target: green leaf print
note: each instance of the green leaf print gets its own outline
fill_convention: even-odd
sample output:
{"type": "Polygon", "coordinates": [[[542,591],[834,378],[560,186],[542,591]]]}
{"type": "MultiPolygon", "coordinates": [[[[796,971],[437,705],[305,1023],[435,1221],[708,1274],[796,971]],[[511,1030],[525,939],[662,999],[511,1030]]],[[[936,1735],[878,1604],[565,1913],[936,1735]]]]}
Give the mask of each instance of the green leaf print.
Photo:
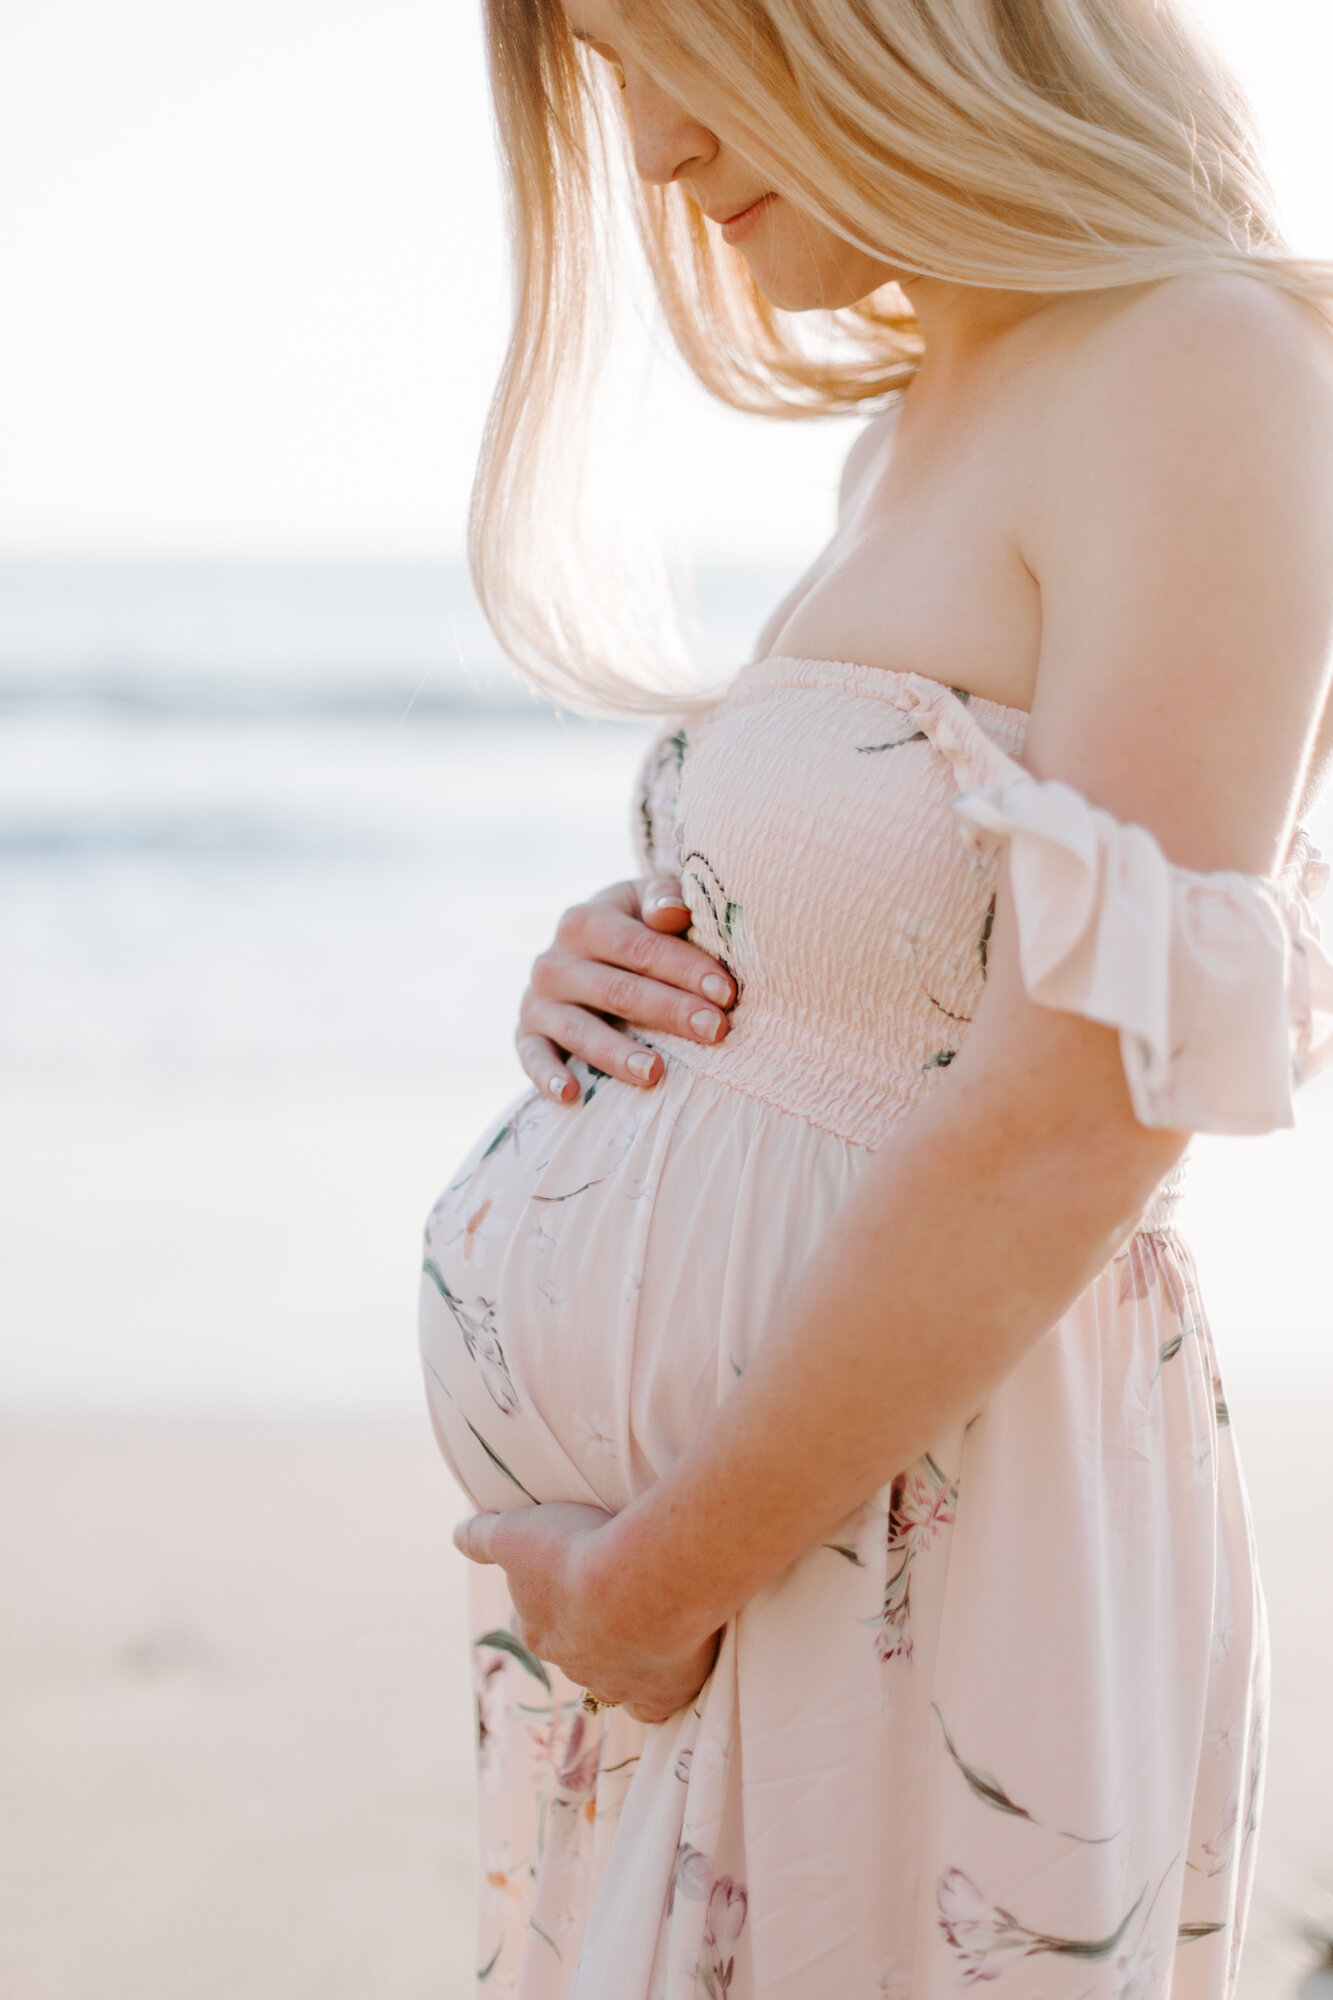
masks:
{"type": "Polygon", "coordinates": [[[1104,1939],[1093,1941],[1073,1940],[1050,1936],[1038,1936],[1031,1947],[1034,1953],[1040,1951],[1055,1955],[1096,1962],[1109,1957],[1118,1949],[1133,1918],[1143,1900],[1142,1892],[1116,1930],[1104,1939]]]}
{"type": "Polygon", "coordinates": [[[483,1162],[499,1149],[517,1130],[523,1114],[539,1101],[540,1093],[534,1090],[522,1103],[512,1119],[502,1126],[480,1157],[483,1162]]]}
{"type": "Polygon", "coordinates": [[[485,1967],[479,1970],[476,1976],[479,1984],[487,1980],[496,1967],[503,1950],[503,1941],[498,1945],[492,1957],[485,1967]]]}
{"type": "MultiPolygon", "coordinates": [[[[535,1193],[530,1197],[531,1201],[549,1204],[557,1204],[573,1198],[601,1184],[610,1175],[602,1175],[562,1194],[551,1195],[535,1193]]],[[[589,1088],[588,1096],[592,1095],[592,1087],[589,1088]]],[[[587,1103],[587,1096],[582,1101],[587,1103]]]]}
{"type": "Polygon", "coordinates": [[[855,746],[858,754],[876,754],[902,747],[908,744],[927,741],[926,732],[921,729],[899,738],[875,744],[855,746]]]}
{"type": "Polygon", "coordinates": [[[650,866],[657,843],[656,812],[658,804],[662,803],[666,829],[669,833],[688,746],[687,731],[681,729],[657,745],[642,769],[638,802],[643,854],[650,866]],[[674,770],[675,787],[668,786],[670,800],[659,800],[658,786],[663,774],[674,770]]]}
{"type": "MultiPolygon", "coordinates": [[[[446,1304],[462,1337],[467,1351],[492,1399],[504,1415],[511,1417],[519,1413],[520,1401],[496,1330],[494,1303],[479,1298],[468,1307],[454,1294],[437,1263],[428,1256],[423,1262],[423,1273],[430,1278],[446,1304]]],[[[482,1218],[490,1206],[489,1201],[477,1215],[482,1218]]]]}
{"type": "Polygon", "coordinates": [[[1019,1818],[1078,1844],[1089,1845],[1107,1844],[1117,1836],[1086,1837],[1057,1828],[1050,1828],[1034,1814],[1014,1801],[993,1774],[967,1762],[960,1753],[938,1705],[932,1703],[948,1754],[974,1795],[984,1804],[998,1812],[1019,1818]]]}
{"type": "Polygon", "coordinates": [[[1200,1923],[1182,1924],[1178,1930],[1177,1937],[1178,1943],[1186,1943],[1196,1941],[1223,1932],[1227,1927],[1224,1922],[1200,1923]]]}
{"type": "Polygon", "coordinates": [[[487,1457],[506,1478],[535,1505],[540,1504],[535,1495],[531,1493],[472,1423],[464,1415],[463,1420],[487,1457]]]}
{"type": "Polygon", "coordinates": [[[457,1401],[429,1360],[425,1360],[424,1364],[442,1392],[458,1411],[463,1421],[488,1458],[507,1479],[535,1505],[540,1504],[536,1496],[527,1488],[459,1408],[457,1401]]]}
{"type": "Polygon", "coordinates": [[[548,1934],[534,1918],[529,1918],[529,1927],[540,1939],[550,1947],[555,1954],[557,1961],[562,1962],[562,1955],[559,1948],[548,1934]]]}
{"type": "Polygon", "coordinates": [[[487,1647],[506,1653],[518,1661],[526,1671],[539,1681],[548,1693],[552,1693],[552,1686],[546,1666],[512,1633],[500,1627],[481,1636],[474,1643],[477,1648],[487,1647]]]}
{"type": "Polygon", "coordinates": [[[611,1074],[589,1063],[585,1065],[589,1075],[589,1081],[586,1089],[581,1096],[580,1108],[587,1105],[594,1095],[600,1083],[609,1080],[611,1074]]]}
{"type": "Polygon", "coordinates": [[[866,1567],[854,1546],[842,1544],[824,1544],[823,1547],[831,1552],[837,1553],[851,1564],[859,1568],[866,1567]]]}
{"type": "Polygon", "coordinates": [[[989,950],[997,904],[997,897],[993,894],[986,908],[976,948],[980,967],[983,977],[987,976],[989,950]]]}

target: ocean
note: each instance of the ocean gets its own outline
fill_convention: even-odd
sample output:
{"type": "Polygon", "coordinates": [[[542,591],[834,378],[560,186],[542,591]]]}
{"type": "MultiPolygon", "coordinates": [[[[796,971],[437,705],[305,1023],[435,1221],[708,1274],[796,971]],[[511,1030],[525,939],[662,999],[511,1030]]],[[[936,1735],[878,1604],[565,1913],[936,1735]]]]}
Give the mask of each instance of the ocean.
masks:
{"type": "MultiPolygon", "coordinates": [[[[392,1412],[420,1406],[412,1317],[420,1219],[475,1129],[522,1087],[510,1036],[528,965],[565,905],[631,870],[627,798],[647,728],[559,719],[527,697],[498,655],[461,571],[441,566],[12,563],[0,566],[0,1250],[0,1408],[307,1414],[392,1412]]],[[[1239,1379],[1323,1378],[1333,1323],[1326,1225],[1333,1182],[1333,1087],[1312,1085],[1296,1133],[1198,1144],[1190,1216],[1223,1349],[1239,1379]]],[[[773,568],[705,571],[697,581],[699,659],[710,678],[741,662],[789,575],[773,568]]],[[[1315,837],[1333,851],[1333,813],[1323,808],[1315,837]]]]}

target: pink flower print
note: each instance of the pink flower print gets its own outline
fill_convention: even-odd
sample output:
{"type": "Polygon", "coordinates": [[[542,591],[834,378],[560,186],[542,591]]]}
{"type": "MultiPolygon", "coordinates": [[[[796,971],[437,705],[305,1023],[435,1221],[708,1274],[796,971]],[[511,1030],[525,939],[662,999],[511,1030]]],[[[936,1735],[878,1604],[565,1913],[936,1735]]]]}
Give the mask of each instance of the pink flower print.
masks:
{"type": "Polygon", "coordinates": [[[949,1868],[937,1883],[937,1908],[939,1925],[958,1960],[959,1983],[972,1984],[999,1978],[1007,1960],[1026,1953],[1029,1935],[1008,1913],[989,1904],[968,1877],[958,1868],[949,1868]]]}
{"type": "Polygon", "coordinates": [[[463,1244],[463,1255],[465,1260],[470,1260],[481,1228],[493,1205],[492,1200],[488,1197],[467,1221],[465,1225],[463,1244]]]}
{"type": "Polygon", "coordinates": [[[1233,1796],[1227,1800],[1220,1826],[1211,1839],[1202,1843],[1202,1851],[1209,1864],[1202,1872],[1210,1878],[1223,1873],[1230,1861],[1235,1842],[1239,1821],[1239,1800],[1233,1796]]]}
{"type": "Polygon", "coordinates": [[[1214,1365],[1212,1373],[1212,1384],[1216,1421],[1219,1429],[1228,1427],[1230,1423],[1230,1416],[1220,1375],[1214,1365]]]}
{"type": "Polygon", "coordinates": [[[1161,1236],[1155,1233],[1139,1232],[1131,1238],[1129,1246],[1115,1259],[1121,1266],[1117,1303],[1145,1298],[1151,1289],[1159,1286],[1176,1319],[1184,1321],[1189,1307],[1187,1285],[1175,1253],[1161,1236]]]}
{"type": "Polygon", "coordinates": [[[960,1984],[973,1984],[998,1978],[1012,1958],[1050,1954],[1091,1964],[1113,1959],[1144,1899],[1143,1890],[1111,1935],[1096,1939],[1076,1939],[1038,1932],[1021,1923],[1008,1911],[986,1902],[980,1891],[960,1869],[950,1868],[937,1882],[937,1910],[939,1927],[958,1959],[957,1977],[960,1984]]]}
{"type": "Polygon", "coordinates": [[[504,1663],[503,1657],[496,1657],[486,1662],[479,1672],[476,1696],[477,1752],[479,1773],[485,1774],[489,1768],[496,1731],[488,1715],[488,1709],[494,1714],[497,1707],[502,1708],[504,1699],[503,1679],[504,1663]]]}
{"type": "Polygon", "coordinates": [[[708,1896],[712,1865],[711,1858],[685,1841],[678,1846],[668,1887],[666,1910],[668,1916],[672,1915],[677,1896],[687,1900],[702,1901],[708,1896]]]}
{"type": "Polygon", "coordinates": [[[600,1761],[600,1742],[595,1742],[588,1748],[583,1747],[589,1719],[581,1710],[575,1714],[557,1782],[561,1790],[575,1797],[587,1797],[595,1791],[600,1761]]]}
{"type": "Polygon", "coordinates": [[[710,1891],[704,1935],[705,1943],[721,1951],[730,1951],[738,1940],[745,1923],[748,1906],[747,1891],[730,1876],[722,1876],[713,1885],[710,1891]]]}
{"type": "Polygon", "coordinates": [[[875,1645],[876,1657],[885,1665],[896,1658],[910,1664],[914,1652],[910,1630],[910,1576],[905,1562],[886,1588],[883,1610],[879,1621],[875,1645]]]}
{"type": "Polygon", "coordinates": [[[718,1877],[710,1890],[703,1937],[703,1950],[697,1970],[697,1977],[708,2000],[723,2000],[732,1985],[735,1967],[734,1948],[744,1927],[748,1905],[747,1891],[730,1876],[718,1877]]]}
{"type": "Polygon", "coordinates": [[[956,1483],[945,1484],[933,1461],[923,1460],[922,1464],[931,1464],[936,1476],[931,1478],[914,1469],[895,1478],[891,1490],[888,1532],[888,1548],[905,1550],[910,1561],[922,1552],[943,1528],[954,1522],[957,1493],[956,1483]]]}
{"type": "Polygon", "coordinates": [[[910,1663],[913,1649],[910,1628],[911,1568],[918,1557],[955,1518],[958,1482],[949,1480],[934,1459],[927,1453],[911,1468],[897,1476],[891,1485],[887,1529],[887,1549],[902,1558],[887,1580],[881,1614],[877,1621],[876,1654],[882,1663],[898,1658],[910,1663]]]}

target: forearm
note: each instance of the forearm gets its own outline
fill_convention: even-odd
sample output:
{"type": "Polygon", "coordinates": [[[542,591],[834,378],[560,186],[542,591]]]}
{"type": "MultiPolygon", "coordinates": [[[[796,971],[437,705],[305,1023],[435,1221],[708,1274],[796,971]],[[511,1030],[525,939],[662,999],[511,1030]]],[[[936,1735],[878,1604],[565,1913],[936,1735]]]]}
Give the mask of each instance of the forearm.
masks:
{"type": "Polygon", "coordinates": [[[1120,1081],[1106,1076],[1106,1032],[1049,1014],[1038,1025],[1029,1056],[992,1069],[983,1060],[918,1107],[870,1165],[735,1389],[699,1442],[598,1539],[599,1583],[620,1618],[669,1647],[702,1639],[979,1404],[1090,1283],[1127,1235],[1153,1188],[1183,1150],[1183,1135],[1144,1132],[1106,1109],[1120,1081]]]}

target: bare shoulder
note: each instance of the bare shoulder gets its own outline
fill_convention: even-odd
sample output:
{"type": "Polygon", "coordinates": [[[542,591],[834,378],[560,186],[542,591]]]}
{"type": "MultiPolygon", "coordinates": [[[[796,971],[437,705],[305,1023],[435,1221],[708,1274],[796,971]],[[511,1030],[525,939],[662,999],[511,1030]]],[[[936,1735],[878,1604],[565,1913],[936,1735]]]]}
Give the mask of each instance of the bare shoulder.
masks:
{"type": "Polygon", "coordinates": [[[1095,438],[1131,440],[1145,470],[1157,460],[1179,458],[1181,448],[1229,441],[1232,451],[1262,439],[1311,461],[1322,451],[1333,469],[1333,327],[1302,301],[1259,279],[1219,272],[1178,278],[1129,292],[1122,303],[1111,297],[1081,337],[1071,342],[1063,366],[1066,402],[1063,434],[1079,452],[1095,438]]]}
{"type": "Polygon", "coordinates": [[[1263,281],[1224,273],[1176,279],[1098,300],[1059,351],[1036,461],[1033,566],[1051,565],[1088,537],[1123,545],[1148,531],[1159,555],[1193,548],[1205,528],[1218,564],[1242,555],[1262,563],[1265,550],[1311,557],[1333,540],[1333,329],[1310,306],[1263,281]]]}
{"type": "Polygon", "coordinates": [[[1327,701],[1333,628],[1333,339],[1312,310],[1260,280],[1220,275],[1173,280],[1070,314],[1047,384],[1024,551],[1041,593],[1043,639],[1031,742],[1034,756],[1157,833],[1172,856],[1190,866],[1268,869],[1279,854],[1298,791],[1318,752],[1316,732],[1327,701]]]}

